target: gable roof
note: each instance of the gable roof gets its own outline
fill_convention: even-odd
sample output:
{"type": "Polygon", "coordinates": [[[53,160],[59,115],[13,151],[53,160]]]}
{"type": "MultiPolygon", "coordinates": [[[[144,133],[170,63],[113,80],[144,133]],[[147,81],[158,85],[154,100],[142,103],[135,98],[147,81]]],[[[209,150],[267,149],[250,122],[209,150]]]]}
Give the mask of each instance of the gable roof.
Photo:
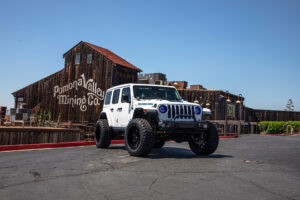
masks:
{"type": "Polygon", "coordinates": [[[128,62],[124,59],[120,57],[111,51],[107,49],[91,44],[87,42],[83,42],[92,48],[99,52],[111,60],[115,63],[121,65],[135,70],[139,72],[142,72],[142,70],[140,69],[128,62]]]}
{"type": "MultiPolygon", "coordinates": [[[[82,41],[80,42],[72,48],[72,49],[81,43],[83,43],[87,45],[91,48],[100,53],[109,59],[113,62],[119,65],[135,70],[139,72],[142,72],[142,70],[138,68],[124,59],[120,57],[111,51],[109,50],[95,45],[87,42],[82,41]]],[[[70,50],[63,55],[65,56],[70,50]]]]}

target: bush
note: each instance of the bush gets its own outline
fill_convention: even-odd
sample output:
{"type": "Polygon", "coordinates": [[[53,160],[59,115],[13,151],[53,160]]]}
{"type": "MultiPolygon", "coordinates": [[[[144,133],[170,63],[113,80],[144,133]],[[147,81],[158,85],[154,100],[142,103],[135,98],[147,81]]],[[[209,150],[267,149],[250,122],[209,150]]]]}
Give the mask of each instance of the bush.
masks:
{"type": "MultiPolygon", "coordinates": [[[[279,134],[286,133],[287,126],[289,125],[294,128],[294,132],[298,132],[300,127],[300,121],[290,121],[286,122],[280,121],[266,121],[262,122],[259,122],[258,126],[259,126],[260,131],[269,134],[279,134]]],[[[291,132],[291,128],[289,128],[289,132],[291,132]]]]}

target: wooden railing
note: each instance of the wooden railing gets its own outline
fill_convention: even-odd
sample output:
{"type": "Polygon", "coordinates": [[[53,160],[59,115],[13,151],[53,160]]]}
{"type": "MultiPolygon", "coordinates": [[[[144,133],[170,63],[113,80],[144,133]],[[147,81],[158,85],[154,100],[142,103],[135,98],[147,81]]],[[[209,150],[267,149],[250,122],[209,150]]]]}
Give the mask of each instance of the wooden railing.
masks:
{"type": "Polygon", "coordinates": [[[5,145],[26,144],[30,144],[49,143],[72,142],[79,141],[83,140],[83,131],[79,130],[80,129],[64,128],[60,128],[40,127],[0,127],[0,145],[5,145]]]}
{"type": "Polygon", "coordinates": [[[232,135],[249,134],[253,134],[258,133],[258,123],[256,122],[247,122],[240,120],[211,120],[209,121],[216,125],[217,129],[218,129],[219,135],[232,135]]]}

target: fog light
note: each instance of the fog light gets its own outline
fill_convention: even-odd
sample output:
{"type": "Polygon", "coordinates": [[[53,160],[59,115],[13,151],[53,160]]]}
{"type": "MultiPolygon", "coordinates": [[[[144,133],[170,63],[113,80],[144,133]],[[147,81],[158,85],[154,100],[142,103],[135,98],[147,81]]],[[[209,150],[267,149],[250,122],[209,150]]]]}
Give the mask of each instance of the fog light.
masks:
{"type": "Polygon", "coordinates": [[[170,122],[169,124],[168,122],[166,125],[167,128],[170,128],[171,126],[170,122]]]}

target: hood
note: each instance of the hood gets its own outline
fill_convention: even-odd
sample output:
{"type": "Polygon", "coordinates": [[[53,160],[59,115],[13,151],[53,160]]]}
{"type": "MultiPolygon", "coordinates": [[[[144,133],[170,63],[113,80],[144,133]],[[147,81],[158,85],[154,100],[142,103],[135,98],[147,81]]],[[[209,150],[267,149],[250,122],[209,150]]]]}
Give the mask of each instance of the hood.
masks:
{"type": "Polygon", "coordinates": [[[181,100],[179,101],[173,101],[158,99],[143,99],[139,100],[134,100],[134,102],[133,102],[135,106],[149,107],[157,107],[159,105],[163,105],[161,104],[168,105],[189,105],[198,106],[202,107],[198,104],[189,102],[181,100]],[[156,103],[156,106],[155,105],[156,103]]]}

